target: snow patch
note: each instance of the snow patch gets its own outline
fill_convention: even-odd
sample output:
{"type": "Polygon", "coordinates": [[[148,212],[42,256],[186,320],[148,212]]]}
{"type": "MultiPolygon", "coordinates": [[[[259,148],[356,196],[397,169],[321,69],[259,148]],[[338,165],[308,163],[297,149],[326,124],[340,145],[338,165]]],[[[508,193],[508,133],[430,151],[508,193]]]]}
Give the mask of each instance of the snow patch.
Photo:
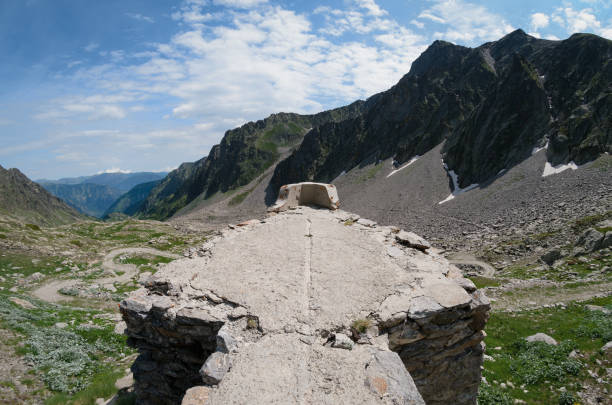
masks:
{"type": "Polygon", "coordinates": [[[419,155],[415,155],[411,160],[401,167],[390,172],[387,176],[387,178],[391,177],[391,176],[400,171],[404,169],[412,164],[417,161],[420,157],[419,155]]]}
{"type": "Polygon", "coordinates": [[[572,161],[566,164],[560,164],[556,166],[552,166],[549,162],[546,162],[545,165],[542,175],[542,177],[546,177],[551,175],[560,173],[568,169],[577,170],[578,168],[574,161],[572,161]]]}
{"type": "Polygon", "coordinates": [[[539,152],[539,151],[543,150],[547,150],[548,148],[549,143],[548,142],[542,147],[537,148],[533,148],[531,154],[532,156],[539,152]]]}
{"type": "Polygon", "coordinates": [[[443,163],[445,169],[451,178],[453,185],[453,190],[449,196],[445,199],[439,202],[439,205],[447,202],[455,198],[455,196],[459,195],[463,193],[471,190],[479,186],[479,184],[475,183],[468,186],[462,189],[459,187],[458,176],[453,170],[449,170],[447,164],[443,163]]]}

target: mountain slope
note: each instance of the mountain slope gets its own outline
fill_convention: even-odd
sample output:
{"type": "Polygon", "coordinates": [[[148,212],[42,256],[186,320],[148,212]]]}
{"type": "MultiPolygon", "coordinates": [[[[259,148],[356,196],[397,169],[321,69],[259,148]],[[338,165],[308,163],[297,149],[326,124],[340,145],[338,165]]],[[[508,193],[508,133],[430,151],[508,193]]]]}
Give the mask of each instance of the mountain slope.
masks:
{"type": "Polygon", "coordinates": [[[137,214],[141,217],[160,219],[166,219],[199,197],[204,200],[208,199],[219,192],[226,192],[247,184],[273,165],[293,147],[298,144],[310,128],[332,121],[341,121],[359,114],[363,107],[363,102],[356,102],[348,106],[312,115],[303,115],[283,113],[275,114],[261,121],[247,123],[241,127],[226,132],[219,145],[215,145],[207,156],[196,162],[183,164],[176,170],[170,173],[159,185],[154,188],[137,214]]]}
{"type": "Polygon", "coordinates": [[[56,180],[41,179],[36,181],[40,184],[80,184],[87,183],[108,186],[123,192],[127,192],[135,186],[140,184],[157,180],[164,178],[167,174],[166,172],[145,172],[123,173],[117,172],[119,173],[103,173],[90,176],[85,176],[70,178],[63,178],[56,180]]]}
{"type": "Polygon", "coordinates": [[[23,221],[39,225],[59,225],[74,222],[85,217],[56,197],[52,195],[39,185],[33,182],[29,179],[17,169],[9,169],[7,170],[0,166],[0,214],[14,218],[23,221]]]}
{"type": "Polygon", "coordinates": [[[81,212],[94,217],[101,217],[112,204],[124,193],[120,190],[103,185],[89,183],[73,184],[65,184],[43,183],[42,185],[45,189],[81,212]]]}
{"type": "Polygon", "coordinates": [[[604,152],[612,152],[612,140],[610,120],[612,72],[611,68],[612,42],[594,35],[577,34],[564,41],[538,40],[518,30],[497,41],[472,49],[436,41],[414,62],[410,71],[396,86],[367,100],[364,113],[356,118],[315,128],[307,134],[299,148],[277,166],[270,184],[270,196],[283,184],[311,180],[328,182],[355,167],[390,158],[401,164],[428,151],[448,138],[443,151],[444,162],[458,175],[460,188],[492,179],[502,169],[507,169],[528,157],[533,148],[549,142],[548,159],[551,164],[567,163],[573,160],[579,164],[595,159],[604,152]]]}
{"type": "Polygon", "coordinates": [[[114,213],[118,213],[132,216],[138,211],[153,188],[159,184],[162,180],[157,180],[150,182],[144,183],[137,185],[117,199],[105,212],[103,216],[104,220],[114,213]]]}

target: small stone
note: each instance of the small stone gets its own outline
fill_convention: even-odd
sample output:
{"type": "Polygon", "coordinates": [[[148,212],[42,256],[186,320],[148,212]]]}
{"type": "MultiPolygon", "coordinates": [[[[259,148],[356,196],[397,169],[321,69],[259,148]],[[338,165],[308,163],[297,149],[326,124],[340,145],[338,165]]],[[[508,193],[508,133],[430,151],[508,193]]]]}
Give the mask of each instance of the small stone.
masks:
{"type": "Polygon", "coordinates": [[[237,340],[231,335],[227,327],[223,326],[218,332],[216,337],[217,351],[225,353],[229,353],[236,350],[238,346],[237,340]]]}
{"type": "Polygon", "coordinates": [[[361,219],[357,220],[357,223],[364,226],[372,228],[376,227],[377,223],[371,220],[360,218],[361,219]]]}
{"type": "Polygon", "coordinates": [[[182,400],[181,405],[206,405],[209,398],[210,388],[203,386],[196,386],[187,390],[182,400]]]}
{"type": "Polygon", "coordinates": [[[601,348],[601,350],[602,352],[607,353],[612,353],[612,341],[608,342],[601,348]]]}
{"type": "Polygon", "coordinates": [[[134,374],[130,373],[129,374],[119,379],[115,382],[115,386],[118,390],[122,390],[130,388],[134,385],[134,380],[133,375],[134,374]]]}
{"type": "Polygon", "coordinates": [[[118,322],[117,322],[114,328],[114,333],[117,334],[121,335],[125,334],[125,331],[127,327],[127,325],[125,321],[120,321],[118,322]]]}
{"type": "Polygon", "coordinates": [[[67,323],[63,322],[59,322],[54,324],[54,327],[61,329],[63,329],[67,327],[68,325],[67,323]]]}
{"type": "Polygon", "coordinates": [[[202,367],[199,371],[204,383],[214,385],[218,384],[229,370],[231,366],[229,355],[221,352],[215,352],[210,355],[202,367]]]}
{"type": "Polygon", "coordinates": [[[354,343],[347,335],[340,333],[336,333],[335,335],[335,339],[331,347],[344,349],[348,350],[352,350],[354,343]]]}
{"type": "Polygon", "coordinates": [[[556,340],[548,335],[543,333],[538,333],[525,338],[529,342],[543,342],[550,345],[556,345],[558,344],[556,340]]]}

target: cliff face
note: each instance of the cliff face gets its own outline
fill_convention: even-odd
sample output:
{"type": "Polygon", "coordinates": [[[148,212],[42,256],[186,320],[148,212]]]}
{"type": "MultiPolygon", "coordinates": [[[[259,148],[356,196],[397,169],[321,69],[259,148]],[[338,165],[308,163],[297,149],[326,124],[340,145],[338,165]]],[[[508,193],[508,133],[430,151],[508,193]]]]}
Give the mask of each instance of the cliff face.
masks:
{"type": "Polygon", "coordinates": [[[252,220],[224,232],[201,247],[199,257],[176,261],[161,269],[138,291],[121,303],[120,308],[126,323],[130,344],[139,349],[140,355],[132,367],[138,404],[177,404],[189,389],[184,405],[190,397],[205,397],[208,405],[235,403],[286,403],[475,404],[481,376],[484,330],[490,306],[487,298],[442,257],[427,251],[429,244],[417,236],[392,227],[383,227],[350,213],[299,207],[294,210],[272,216],[263,221],[252,220]]]}
{"type": "Polygon", "coordinates": [[[594,159],[605,152],[612,152],[611,100],[612,96],[612,41],[589,34],[577,34],[564,41],[550,41],[535,39],[518,30],[499,40],[472,49],[436,41],[414,62],[410,72],[394,87],[367,100],[365,111],[360,116],[342,122],[323,125],[308,133],[299,148],[276,168],[270,187],[273,191],[284,184],[306,181],[330,181],[342,173],[362,164],[367,164],[393,157],[400,164],[426,152],[446,139],[442,155],[449,169],[458,174],[460,187],[484,182],[493,177],[502,169],[515,165],[529,156],[532,149],[548,143],[548,159],[552,165],[571,162],[581,164],[594,159]]]}

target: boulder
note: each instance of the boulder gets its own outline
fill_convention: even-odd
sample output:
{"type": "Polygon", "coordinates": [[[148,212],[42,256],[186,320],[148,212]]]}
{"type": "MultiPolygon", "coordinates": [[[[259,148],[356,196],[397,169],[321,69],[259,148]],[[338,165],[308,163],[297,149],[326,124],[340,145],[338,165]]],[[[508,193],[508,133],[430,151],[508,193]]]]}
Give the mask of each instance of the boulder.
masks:
{"type": "Polygon", "coordinates": [[[581,234],[577,241],[577,245],[584,247],[585,251],[590,252],[595,251],[601,248],[604,237],[602,233],[592,228],[589,228],[581,234]]]}
{"type": "Polygon", "coordinates": [[[395,235],[396,239],[399,243],[404,245],[410,247],[423,251],[425,251],[431,247],[430,243],[423,238],[416,234],[412,232],[408,232],[402,230],[395,235]]]}
{"type": "Polygon", "coordinates": [[[607,231],[609,232],[606,232],[604,237],[602,241],[601,240],[601,244],[600,248],[602,249],[607,248],[612,246],[612,231],[607,231]]]}
{"type": "Polygon", "coordinates": [[[561,255],[561,251],[558,249],[554,249],[549,251],[541,256],[541,260],[548,265],[553,265],[555,261],[560,259],[562,257],[561,255]]]}
{"type": "Polygon", "coordinates": [[[425,405],[425,403],[419,394],[414,382],[397,353],[388,351],[377,351],[372,355],[372,359],[366,366],[366,373],[367,377],[366,384],[371,390],[381,397],[389,397],[393,403],[402,404],[425,405]]]}
{"type": "Polygon", "coordinates": [[[529,342],[543,342],[550,345],[556,345],[558,344],[556,340],[550,336],[546,334],[542,333],[537,333],[535,334],[530,336],[525,339],[529,342]]]}

